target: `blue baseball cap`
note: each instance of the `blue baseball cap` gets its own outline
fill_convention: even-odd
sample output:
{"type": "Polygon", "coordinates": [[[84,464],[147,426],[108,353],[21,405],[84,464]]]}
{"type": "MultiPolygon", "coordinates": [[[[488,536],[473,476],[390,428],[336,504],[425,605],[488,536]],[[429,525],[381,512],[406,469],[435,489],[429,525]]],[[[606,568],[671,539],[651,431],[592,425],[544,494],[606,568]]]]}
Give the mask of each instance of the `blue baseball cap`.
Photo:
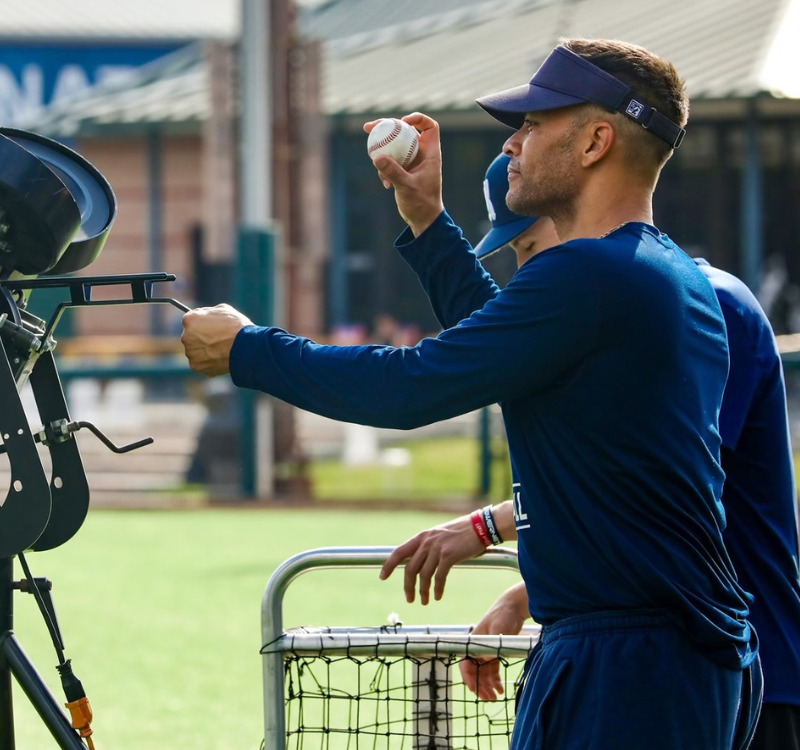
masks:
{"type": "Polygon", "coordinates": [[[511,211],[506,204],[506,195],[509,189],[508,174],[509,157],[504,154],[499,154],[493,161],[487,170],[483,185],[488,214],[491,221],[492,227],[474,249],[479,259],[484,258],[503,247],[522,233],[537,221],[538,216],[522,216],[511,211]]]}
{"type": "Polygon", "coordinates": [[[611,112],[619,112],[630,118],[674,148],[679,148],[686,131],[652,107],[639,101],[632,95],[630,87],[615,77],[559,44],[546,58],[529,83],[479,98],[476,102],[494,118],[517,130],[524,124],[525,113],[545,111],[588,102],[596,104],[611,112]]]}

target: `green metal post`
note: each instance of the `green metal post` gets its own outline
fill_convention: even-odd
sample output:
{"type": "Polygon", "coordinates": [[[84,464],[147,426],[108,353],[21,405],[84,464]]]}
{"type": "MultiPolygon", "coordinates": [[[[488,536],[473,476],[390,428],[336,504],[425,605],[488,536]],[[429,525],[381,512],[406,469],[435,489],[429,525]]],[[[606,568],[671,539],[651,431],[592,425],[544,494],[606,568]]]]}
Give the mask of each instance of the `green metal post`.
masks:
{"type": "MultiPolygon", "coordinates": [[[[234,283],[235,307],[258,325],[273,325],[275,313],[275,267],[277,231],[242,227],[238,230],[237,245],[237,258],[234,283]]],[[[272,461],[272,456],[259,456],[257,408],[260,395],[248,389],[239,389],[241,470],[240,481],[240,493],[245,497],[256,498],[258,487],[258,461],[272,461]]]]}

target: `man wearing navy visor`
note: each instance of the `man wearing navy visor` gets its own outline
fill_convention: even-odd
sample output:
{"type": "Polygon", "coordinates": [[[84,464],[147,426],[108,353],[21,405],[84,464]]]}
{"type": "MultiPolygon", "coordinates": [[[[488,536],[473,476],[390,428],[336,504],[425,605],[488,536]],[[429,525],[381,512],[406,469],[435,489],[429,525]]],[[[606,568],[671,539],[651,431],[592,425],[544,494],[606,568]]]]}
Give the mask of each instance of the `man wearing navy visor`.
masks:
{"type": "MultiPolygon", "coordinates": [[[[454,416],[497,402],[503,410],[513,474],[513,521],[531,613],[545,628],[529,663],[512,740],[512,748],[632,750],[728,750],[748,747],[760,704],[761,676],[755,633],[747,621],[749,595],[739,585],[724,546],[718,414],[729,366],[725,326],[713,289],[694,263],[652,224],[651,198],[661,167],[681,139],[689,108],[683,85],[671,65],[636,45],[606,40],[566,40],[553,51],[529,84],[480,99],[482,108],[515,129],[503,148],[510,158],[508,207],[517,213],[552,217],[561,242],[524,263],[504,290],[497,289],[442,206],[439,125],[419,112],[403,118],[421,132],[420,155],[407,171],[386,156],[374,162],[385,185],[394,187],[398,210],[409,226],[395,244],[419,275],[445,331],[412,347],[327,347],[275,328],[256,326],[231,307],[202,308],[185,314],[183,342],[191,368],[210,376],[229,372],[238,386],[263,390],[298,406],[340,420],[405,429],[454,416]]],[[[413,598],[418,569],[413,555],[405,577],[407,597],[413,598]]],[[[382,572],[384,578],[400,560],[393,557],[382,572]]]]}
{"type": "MultiPolygon", "coordinates": [[[[750,750],[800,750],[800,582],[798,578],[798,531],[797,502],[782,364],[769,320],[753,294],[735,277],[696,258],[696,262],[715,290],[725,319],[731,365],[719,417],[722,442],[721,463],[725,476],[722,498],[727,520],[723,538],[741,582],[755,597],[749,618],[759,632],[759,655],[764,676],[764,694],[762,708],[750,750]]],[[[514,214],[506,206],[510,157],[502,153],[489,165],[483,185],[491,228],[474,248],[480,260],[508,245],[515,253],[520,267],[536,254],[560,243],[549,218],[514,214]]],[[[397,549],[396,557],[414,556],[406,570],[429,569],[428,558],[436,562],[434,598],[440,599],[451,566],[483,551],[469,514],[430,530],[423,531],[397,549]]],[[[505,591],[475,626],[473,633],[516,634],[530,615],[524,581],[505,591]]],[[[478,661],[462,660],[459,665],[465,684],[483,700],[495,700],[504,690],[497,659],[488,659],[478,668],[478,661]]],[[[489,509],[493,524],[509,529],[504,541],[514,538],[512,500],[489,509]]],[[[447,286],[453,290],[460,282],[445,265],[437,268],[448,275],[447,286]]],[[[420,577],[420,595],[428,596],[429,583],[420,577]]],[[[468,317],[469,310],[448,310],[452,317],[468,317]]],[[[468,285],[472,278],[467,273],[463,282],[468,285]]]]}

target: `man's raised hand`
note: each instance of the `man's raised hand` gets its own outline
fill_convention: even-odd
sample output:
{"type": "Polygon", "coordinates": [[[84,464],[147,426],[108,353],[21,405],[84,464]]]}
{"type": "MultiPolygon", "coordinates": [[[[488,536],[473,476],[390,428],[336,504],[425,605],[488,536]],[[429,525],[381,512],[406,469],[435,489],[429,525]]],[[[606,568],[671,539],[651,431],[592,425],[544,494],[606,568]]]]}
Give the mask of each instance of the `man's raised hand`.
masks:
{"type": "MultiPolygon", "coordinates": [[[[374,162],[382,182],[386,188],[394,187],[396,201],[400,215],[409,226],[415,236],[419,236],[444,210],[442,199],[441,152],[438,123],[426,115],[416,112],[400,118],[416,128],[419,133],[419,153],[407,170],[389,156],[382,155],[375,158],[374,162]]],[[[374,128],[378,120],[364,123],[363,130],[368,133],[374,128]]]]}

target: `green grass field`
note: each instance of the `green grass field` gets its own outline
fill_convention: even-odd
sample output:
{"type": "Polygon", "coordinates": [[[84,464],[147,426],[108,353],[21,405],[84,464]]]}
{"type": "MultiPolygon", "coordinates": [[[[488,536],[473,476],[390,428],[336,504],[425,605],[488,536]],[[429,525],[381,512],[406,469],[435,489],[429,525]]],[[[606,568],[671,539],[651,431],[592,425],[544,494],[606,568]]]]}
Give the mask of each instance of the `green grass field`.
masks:
{"type": "MultiPolygon", "coordinates": [[[[418,512],[363,511],[304,508],[295,510],[207,510],[176,512],[93,511],[77,536],[59,549],[27,556],[34,575],[49,577],[68,655],[88,694],[95,714],[94,725],[97,749],[257,750],[262,738],[262,709],[260,619],[261,594],[271,573],[285,558],[308,548],[342,545],[395,545],[420,529],[445,520],[450,516],[418,512]]],[[[285,625],[382,625],[392,611],[408,624],[474,623],[501,589],[515,581],[511,572],[465,570],[454,573],[444,600],[426,607],[406,604],[402,594],[402,571],[383,583],[374,569],[325,571],[304,575],[290,587],[285,604],[285,625]]],[[[60,701],[62,695],[55,669],[56,657],[32,597],[17,593],[15,635],[60,701]]],[[[15,691],[18,749],[37,750],[56,746],[19,689],[15,691]]]]}
{"type": "MultiPolygon", "coordinates": [[[[351,467],[338,460],[317,460],[310,465],[315,497],[320,500],[370,500],[399,498],[415,501],[461,499],[478,494],[480,465],[479,443],[475,438],[459,437],[438,437],[399,442],[391,447],[407,450],[409,465],[400,467],[373,465],[351,467]]],[[[507,446],[503,438],[494,438],[491,447],[492,454],[490,500],[500,502],[510,497],[511,480],[507,446]]]]}

